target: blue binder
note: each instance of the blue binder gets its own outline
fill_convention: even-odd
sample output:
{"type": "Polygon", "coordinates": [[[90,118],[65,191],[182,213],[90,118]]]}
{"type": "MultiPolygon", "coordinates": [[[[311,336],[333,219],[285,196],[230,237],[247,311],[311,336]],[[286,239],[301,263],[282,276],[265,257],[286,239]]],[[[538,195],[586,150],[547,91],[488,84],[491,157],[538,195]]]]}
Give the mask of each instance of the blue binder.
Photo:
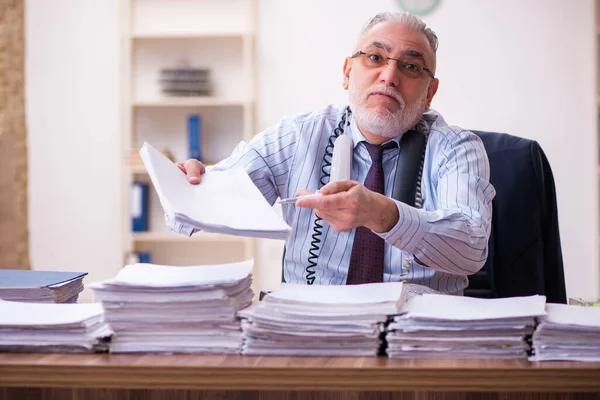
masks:
{"type": "Polygon", "coordinates": [[[138,262],[141,263],[151,263],[152,261],[151,253],[147,252],[139,252],[138,255],[138,262]]]}
{"type": "Polygon", "coordinates": [[[188,115],[187,125],[188,133],[188,158],[193,159],[202,160],[201,137],[201,119],[199,115],[195,114],[188,115]]]}
{"type": "Polygon", "coordinates": [[[16,270],[4,270],[0,269],[0,288],[40,288],[55,285],[76,279],[87,275],[87,272],[73,272],[51,271],[16,270]]]}
{"type": "Polygon", "coordinates": [[[134,232],[143,232],[148,231],[149,209],[148,205],[149,195],[149,184],[144,182],[133,182],[131,189],[131,208],[132,230],[134,232]]]}

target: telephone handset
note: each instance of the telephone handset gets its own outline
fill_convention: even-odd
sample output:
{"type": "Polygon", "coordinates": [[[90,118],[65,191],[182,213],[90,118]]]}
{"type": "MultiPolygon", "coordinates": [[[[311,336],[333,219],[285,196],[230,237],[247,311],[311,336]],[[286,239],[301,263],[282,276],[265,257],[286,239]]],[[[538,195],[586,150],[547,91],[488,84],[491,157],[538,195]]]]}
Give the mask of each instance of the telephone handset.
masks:
{"type": "MultiPolygon", "coordinates": [[[[392,198],[418,208],[422,207],[421,183],[427,140],[427,135],[419,130],[414,129],[404,133],[400,141],[400,151],[397,163],[392,198]]],[[[327,184],[327,177],[330,182],[345,179],[351,179],[353,151],[353,141],[345,132],[350,111],[349,106],[341,120],[330,137],[323,159],[322,174],[320,181],[321,185],[327,184]]],[[[312,285],[315,279],[315,270],[320,251],[320,245],[323,226],[321,217],[315,216],[311,245],[309,251],[308,264],[305,268],[307,284],[312,285]]],[[[406,272],[411,261],[411,257],[406,257],[402,269],[406,272]]],[[[282,281],[285,281],[282,273],[282,281]]]]}
{"type": "MultiPolygon", "coordinates": [[[[415,130],[411,130],[404,133],[400,141],[401,152],[397,164],[393,190],[391,197],[407,204],[420,208],[422,205],[420,186],[422,171],[422,163],[419,162],[424,156],[426,141],[426,136],[421,132],[415,130]]],[[[333,152],[331,159],[330,177],[329,182],[351,179],[353,152],[353,141],[346,133],[346,127],[349,123],[345,123],[342,130],[342,133],[338,135],[334,143],[333,152]]],[[[345,121],[348,121],[349,111],[347,108],[345,115],[345,121]]]]}
{"type": "MultiPolygon", "coordinates": [[[[341,134],[335,140],[331,162],[330,177],[330,182],[342,180],[350,180],[352,171],[353,145],[352,138],[346,134],[346,129],[347,123],[345,123],[341,134]]],[[[348,118],[349,110],[346,108],[345,119],[347,122],[348,118]]]]}

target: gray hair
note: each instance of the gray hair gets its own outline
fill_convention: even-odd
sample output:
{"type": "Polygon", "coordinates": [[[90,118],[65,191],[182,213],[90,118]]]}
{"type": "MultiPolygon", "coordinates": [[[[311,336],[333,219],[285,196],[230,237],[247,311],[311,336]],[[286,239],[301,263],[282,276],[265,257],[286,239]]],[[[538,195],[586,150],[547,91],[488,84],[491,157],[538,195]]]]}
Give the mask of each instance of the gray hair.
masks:
{"type": "Polygon", "coordinates": [[[369,32],[374,26],[382,22],[391,21],[400,23],[408,26],[416,31],[424,34],[427,38],[434,55],[435,55],[438,47],[438,39],[434,31],[427,27],[427,25],[421,19],[408,12],[383,12],[376,15],[364,26],[359,35],[359,39],[369,32]]]}

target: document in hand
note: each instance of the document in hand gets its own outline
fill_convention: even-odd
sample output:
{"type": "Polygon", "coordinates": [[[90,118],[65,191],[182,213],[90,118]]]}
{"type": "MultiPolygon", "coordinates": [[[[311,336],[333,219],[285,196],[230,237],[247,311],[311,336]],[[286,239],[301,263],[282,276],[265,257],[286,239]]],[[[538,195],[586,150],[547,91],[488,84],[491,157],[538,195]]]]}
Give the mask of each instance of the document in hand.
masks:
{"type": "Polygon", "coordinates": [[[584,307],[550,303],[546,305],[547,315],[539,318],[539,323],[533,335],[533,356],[529,359],[533,361],[563,360],[572,361],[600,361],[600,307],[584,307]]]}
{"type": "Polygon", "coordinates": [[[49,304],[0,301],[0,351],[15,352],[100,352],[108,350],[108,342],[113,332],[105,322],[102,306],[96,303],[88,304],[49,304]]]}
{"type": "Polygon", "coordinates": [[[209,171],[202,175],[200,184],[194,186],[188,182],[186,177],[176,165],[150,145],[145,143],[139,152],[157,193],[161,204],[166,214],[176,222],[209,232],[245,236],[279,239],[286,239],[291,229],[265,199],[243,169],[237,168],[225,171],[209,171]]]}
{"type": "Polygon", "coordinates": [[[341,286],[282,284],[280,289],[267,295],[264,300],[239,313],[243,320],[244,339],[243,354],[252,355],[352,356],[374,356],[378,354],[382,343],[381,337],[388,315],[397,314],[406,298],[404,287],[402,282],[341,286]]]}
{"type": "Polygon", "coordinates": [[[530,347],[525,338],[533,333],[535,317],[544,315],[545,296],[518,297],[495,299],[482,299],[447,295],[425,294],[410,299],[402,310],[408,313],[396,317],[389,325],[386,339],[388,343],[387,354],[394,358],[526,358],[530,347]]]}
{"type": "Polygon", "coordinates": [[[253,260],[229,264],[194,266],[168,266],[149,264],[128,264],[114,279],[92,284],[92,288],[105,309],[106,318],[116,333],[110,347],[110,352],[208,353],[239,353],[242,345],[242,334],[237,312],[251,303],[253,295],[251,288],[253,260]]]}

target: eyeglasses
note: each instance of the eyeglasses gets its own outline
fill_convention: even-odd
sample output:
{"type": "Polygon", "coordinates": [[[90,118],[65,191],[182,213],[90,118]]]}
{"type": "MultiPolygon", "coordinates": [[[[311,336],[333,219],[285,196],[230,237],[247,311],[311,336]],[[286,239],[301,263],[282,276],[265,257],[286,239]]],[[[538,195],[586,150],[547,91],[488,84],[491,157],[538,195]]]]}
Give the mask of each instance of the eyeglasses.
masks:
{"type": "Polygon", "coordinates": [[[379,68],[388,65],[389,61],[393,60],[397,62],[397,67],[402,74],[413,79],[423,77],[425,73],[435,80],[435,78],[431,70],[422,65],[417,62],[410,60],[404,60],[388,57],[378,51],[371,50],[367,53],[363,51],[358,51],[351,56],[351,58],[360,58],[364,66],[368,68],[379,68]]]}

